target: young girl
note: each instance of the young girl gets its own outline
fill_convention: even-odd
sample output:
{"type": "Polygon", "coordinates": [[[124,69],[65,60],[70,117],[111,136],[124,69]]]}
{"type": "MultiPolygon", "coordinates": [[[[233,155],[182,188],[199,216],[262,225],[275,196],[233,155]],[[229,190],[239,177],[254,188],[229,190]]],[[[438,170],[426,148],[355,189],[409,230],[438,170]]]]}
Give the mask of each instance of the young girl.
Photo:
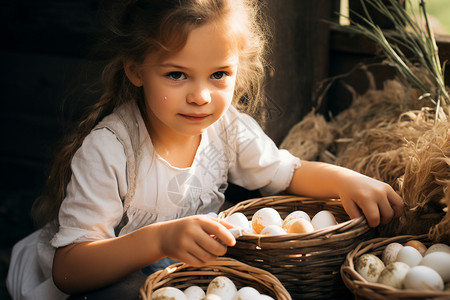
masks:
{"type": "Polygon", "coordinates": [[[123,0],[111,9],[113,23],[107,48],[117,54],[104,71],[105,92],[62,150],[48,179],[47,190],[35,207],[35,213],[46,226],[20,242],[14,248],[8,279],[8,287],[14,298],[64,299],[69,293],[90,299],[137,298],[139,288],[146,278],[142,270],[152,271],[172,263],[167,258],[199,266],[226,253],[227,247],[236,244],[228,229],[230,225],[206,214],[213,212],[218,213],[223,203],[228,181],[254,191],[259,188],[264,195],[286,192],[299,195],[324,198],[341,198],[344,208],[352,219],[364,214],[371,227],[386,223],[402,212],[402,200],[390,186],[347,169],[325,163],[301,161],[284,150],[279,150],[252,118],[236,109],[244,107],[253,111],[262,98],[265,39],[256,0],[123,0]]]}

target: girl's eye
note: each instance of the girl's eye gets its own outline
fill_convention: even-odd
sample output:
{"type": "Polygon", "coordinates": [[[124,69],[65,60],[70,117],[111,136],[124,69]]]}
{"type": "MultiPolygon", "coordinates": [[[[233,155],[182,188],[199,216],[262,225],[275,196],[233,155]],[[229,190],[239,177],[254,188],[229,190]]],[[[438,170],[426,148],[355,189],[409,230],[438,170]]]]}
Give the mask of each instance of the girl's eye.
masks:
{"type": "Polygon", "coordinates": [[[173,80],[177,80],[176,81],[185,79],[186,77],[186,75],[182,72],[171,72],[166,75],[166,76],[173,80]]]}
{"type": "Polygon", "coordinates": [[[228,77],[228,73],[223,71],[220,71],[213,73],[211,76],[212,79],[219,80],[224,79],[227,75],[228,77]]]}

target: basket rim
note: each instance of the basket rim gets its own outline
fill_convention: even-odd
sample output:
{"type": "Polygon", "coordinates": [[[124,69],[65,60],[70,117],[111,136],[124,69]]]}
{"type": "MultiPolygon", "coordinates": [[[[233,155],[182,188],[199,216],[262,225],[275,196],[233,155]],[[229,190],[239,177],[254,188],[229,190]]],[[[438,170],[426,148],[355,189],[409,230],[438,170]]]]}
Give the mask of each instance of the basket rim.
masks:
{"type": "Polygon", "coordinates": [[[440,297],[445,297],[444,300],[450,298],[450,291],[435,291],[404,289],[398,289],[381,284],[375,283],[371,283],[366,280],[356,271],[353,263],[354,259],[366,253],[377,251],[381,251],[384,247],[393,242],[405,243],[410,240],[417,240],[428,243],[432,243],[427,234],[422,234],[418,235],[402,235],[391,237],[377,237],[360,243],[351,251],[347,255],[345,260],[340,269],[341,276],[345,285],[355,294],[367,297],[369,293],[373,299],[386,299],[387,296],[391,299],[400,298],[398,299],[410,298],[408,299],[435,298],[440,299],[440,297]]]}
{"type": "Polygon", "coordinates": [[[277,299],[282,300],[292,300],[292,298],[284,286],[276,276],[267,271],[247,264],[232,258],[226,257],[219,257],[215,260],[211,261],[200,267],[194,267],[188,264],[180,262],[171,265],[148,276],[145,282],[139,291],[142,299],[148,299],[145,289],[150,283],[155,283],[149,295],[151,296],[151,292],[168,283],[174,278],[188,276],[192,273],[192,275],[203,275],[218,276],[224,272],[239,276],[244,273],[253,278],[255,282],[269,288],[268,283],[272,283],[273,287],[273,291],[276,295],[277,299]]]}
{"type": "MultiPolygon", "coordinates": [[[[334,238],[338,240],[354,234],[353,230],[359,233],[361,231],[365,232],[371,230],[364,216],[360,216],[337,224],[308,233],[289,233],[278,235],[264,235],[244,232],[237,240],[257,243],[259,246],[273,242],[285,242],[294,241],[303,242],[307,240],[313,245],[319,245],[323,243],[324,239],[334,238]]],[[[318,204],[323,204],[339,206],[343,209],[340,199],[328,198],[315,198],[291,195],[277,195],[272,196],[256,198],[245,200],[219,213],[218,218],[224,219],[233,213],[242,211],[256,205],[264,205],[269,204],[272,206],[293,202],[299,202],[303,205],[318,204]]]]}

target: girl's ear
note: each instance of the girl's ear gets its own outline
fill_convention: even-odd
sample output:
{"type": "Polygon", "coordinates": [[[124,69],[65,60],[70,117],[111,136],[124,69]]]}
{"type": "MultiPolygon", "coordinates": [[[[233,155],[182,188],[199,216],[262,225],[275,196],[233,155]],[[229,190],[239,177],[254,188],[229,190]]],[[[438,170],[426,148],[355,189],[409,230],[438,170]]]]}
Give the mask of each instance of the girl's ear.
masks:
{"type": "Polygon", "coordinates": [[[140,72],[138,71],[138,67],[136,63],[132,61],[128,60],[127,60],[123,62],[124,66],[125,73],[130,82],[137,87],[141,87],[143,84],[140,72]]]}

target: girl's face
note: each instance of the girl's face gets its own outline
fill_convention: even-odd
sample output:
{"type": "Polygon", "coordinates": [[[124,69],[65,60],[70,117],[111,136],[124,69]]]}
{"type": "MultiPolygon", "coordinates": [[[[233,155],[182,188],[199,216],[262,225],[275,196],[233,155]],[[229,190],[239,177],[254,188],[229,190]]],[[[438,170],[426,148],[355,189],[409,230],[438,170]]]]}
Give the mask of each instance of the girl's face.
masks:
{"type": "Polygon", "coordinates": [[[216,24],[207,24],[193,30],[189,35],[186,44],[182,50],[159,61],[155,61],[150,54],[138,69],[135,85],[143,87],[146,104],[150,134],[155,133],[169,137],[192,136],[200,134],[221,117],[228,108],[232,101],[238,64],[238,55],[236,43],[232,42],[224,30],[216,24]]]}

